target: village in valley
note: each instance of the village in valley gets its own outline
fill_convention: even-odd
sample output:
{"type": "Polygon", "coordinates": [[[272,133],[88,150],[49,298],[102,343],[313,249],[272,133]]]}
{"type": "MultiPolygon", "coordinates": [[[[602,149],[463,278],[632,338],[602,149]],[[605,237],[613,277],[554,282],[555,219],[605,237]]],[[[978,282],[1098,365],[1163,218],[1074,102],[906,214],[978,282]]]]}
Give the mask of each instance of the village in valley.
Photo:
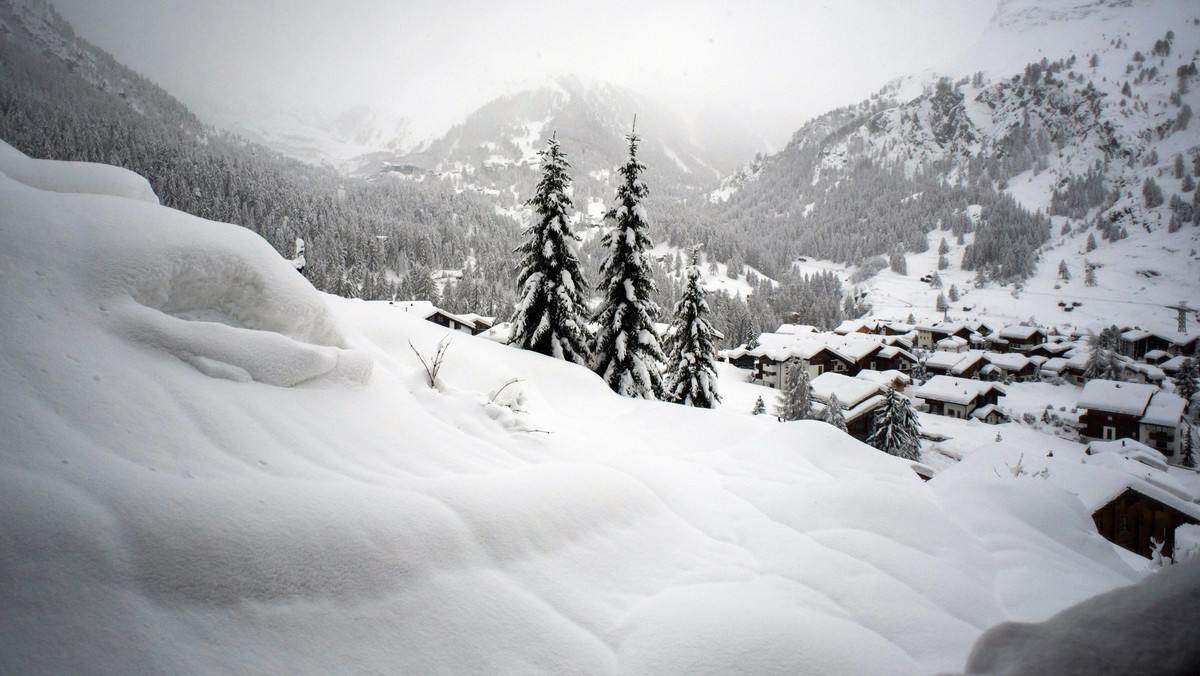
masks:
{"type": "Polygon", "coordinates": [[[563,72],[488,97],[440,70],[458,59],[399,57],[388,76],[430,72],[402,88],[407,103],[452,90],[480,97],[415,137],[414,120],[363,106],[253,113],[174,98],[197,80],[261,67],[270,79],[244,83],[247,92],[310,88],[317,68],[275,73],[273,56],[251,49],[235,67],[137,71],[90,39],[156,13],[153,0],[113,9],[79,0],[0,0],[0,591],[0,674],[141,673],[1031,674],[1200,673],[1200,307],[1200,139],[1190,103],[1200,104],[1200,14],[1189,0],[936,0],[926,8],[888,3],[750,3],[737,13],[683,5],[660,13],[585,2],[562,16],[469,2],[472,21],[381,0],[345,8],[304,0],[295,13],[244,2],[245,17],[212,16],[208,2],[164,9],[159,32],[176,40],[178,24],[204,26],[197,54],[235,53],[251,26],[276,26],[339,78],[370,65],[343,38],[385,25],[387,45],[425,44],[427,24],[453,28],[439,45],[477,72],[512,58],[512,37],[569,23],[570,52],[604,52],[613,40],[598,26],[643,20],[689,61],[683,87],[696,89],[721,48],[729,62],[774,41],[789,48],[735,75],[767,74],[762,94],[712,94],[765,107],[748,127],[742,110],[676,110],[624,84],[563,72]],[[968,29],[961,55],[806,110],[782,90],[819,91],[780,77],[853,63],[809,51],[810,18],[889,58],[931,43],[873,46],[864,26],[892,35],[912,16],[941,38],[968,29]]]}

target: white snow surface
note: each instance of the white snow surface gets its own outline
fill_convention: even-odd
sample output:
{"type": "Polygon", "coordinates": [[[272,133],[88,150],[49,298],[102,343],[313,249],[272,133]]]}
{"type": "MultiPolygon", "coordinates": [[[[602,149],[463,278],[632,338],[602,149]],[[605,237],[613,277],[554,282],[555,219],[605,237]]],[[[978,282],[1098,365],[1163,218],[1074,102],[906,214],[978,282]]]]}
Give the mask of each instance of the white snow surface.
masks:
{"type": "MultiPolygon", "coordinates": [[[[926,484],[902,461],[882,454],[820,422],[785,423],[724,408],[713,411],[617,397],[590,371],[390,311],[387,304],[337,299],[318,293],[263,241],[247,230],[194,218],[144,201],[117,198],[70,167],[41,164],[52,193],[0,175],[0,379],[0,673],[773,673],[904,674],[960,670],[979,633],[1003,620],[1032,621],[1140,577],[1097,534],[1080,500],[1044,481],[999,481],[986,471],[926,484]],[[435,389],[417,359],[452,336],[435,389]]],[[[753,386],[729,382],[726,401],[753,402],[753,386]]]]}

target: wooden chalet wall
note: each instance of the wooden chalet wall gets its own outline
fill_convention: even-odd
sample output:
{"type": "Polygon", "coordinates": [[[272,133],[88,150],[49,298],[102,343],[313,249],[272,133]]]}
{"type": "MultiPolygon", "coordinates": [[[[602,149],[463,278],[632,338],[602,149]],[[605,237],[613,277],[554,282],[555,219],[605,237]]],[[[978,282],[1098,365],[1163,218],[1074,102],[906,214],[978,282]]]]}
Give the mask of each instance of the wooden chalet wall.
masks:
{"type": "Polygon", "coordinates": [[[1173,555],[1175,543],[1175,529],[1182,524],[1200,525],[1200,521],[1128,487],[1124,492],[1093,513],[1093,518],[1099,533],[1113,543],[1137,554],[1149,558],[1152,554],[1151,537],[1165,541],[1162,552],[1165,557],[1173,555]]]}
{"type": "Polygon", "coordinates": [[[1141,415],[1130,415],[1110,412],[1097,409],[1086,409],[1080,417],[1080,422],[1084,424],[1083,435],[1096,439],[1105,439],[1103,427],[1113,427],[1116,433],[1111,439],[1119,439],[1123,438],[1138,439],[1140,430],[1139,421],[1141,415]]]}

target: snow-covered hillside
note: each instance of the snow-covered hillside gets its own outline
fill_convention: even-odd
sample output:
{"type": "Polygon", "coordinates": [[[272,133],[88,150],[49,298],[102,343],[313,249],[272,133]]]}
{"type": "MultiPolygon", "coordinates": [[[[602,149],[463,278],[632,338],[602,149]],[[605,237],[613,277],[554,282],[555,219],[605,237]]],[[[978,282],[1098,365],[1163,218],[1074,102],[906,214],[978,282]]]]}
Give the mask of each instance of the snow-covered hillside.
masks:
{"type": "Polygon", "coordinates": [[[832,259],[851,271],[881,253],[908,250],[909,276],[883,272],[869,283],[874,310],[891,319],[932,313],[937,292],[916,280],[938,269],[938,246],[943,237],[952,246],[939,273],[946,285],[967,291],[980,267],[1005,284],[988,284],[953,309],[1004,322],[1034,318],[1043,324],[1090,328],[1115,322],[1174,330],[1176,316],[1162,306],[1200,297],[1200,280],[1195,263],[1200,245],[1195,184],[1200,174],[1200,132],[1190,118],[1200,103],[1196,63],[1200,50],[1200,13],[1194,4],[1178,2],[1034,2],[1005,0],[978,46],[945,69],[892,82],[868,101],[831,112],[801,127],[786,150],[746,166],[710,196],[720,217],[749,250],[761,250],[765,232],[795,245],[794,255],[832,259]],[[1059,278],[1060,262],[1069,270],[1070,280],[1059,278]],[[1089,266],[1095,273],[1095,285],[1085,284],[1089,266]],[[1061,304],[1082,303],[1065,315],[1061,304]],[[1018,216],[1030,225],[1013,227],[1018,216]]]}
{"type": "Polygon", "coordinates": [[[347,301],[318,293],[263,241],[245,229],[198,219],[127,195],[145,190],[142,178],[107,170],[90,185],[83,172],[43,165],[33,188],[8,152],[0,156],[0,317],[2,395],[0,453],[0,670],[6,673],[289,672],[511,673],[927,673],[962,669],[972,643],[984,629],[1004,620],[1033,620],[1140,577],[1097,533],[1079,499],[1044,482],[965,474],[946,484],[922,482],[909,466],[818,422],[778,423],[731,410],[710,411],[616,397],[588,370],[456,333],[434,389],[413,351],[429,355],[447,332],[380,302],[347,301]]]}

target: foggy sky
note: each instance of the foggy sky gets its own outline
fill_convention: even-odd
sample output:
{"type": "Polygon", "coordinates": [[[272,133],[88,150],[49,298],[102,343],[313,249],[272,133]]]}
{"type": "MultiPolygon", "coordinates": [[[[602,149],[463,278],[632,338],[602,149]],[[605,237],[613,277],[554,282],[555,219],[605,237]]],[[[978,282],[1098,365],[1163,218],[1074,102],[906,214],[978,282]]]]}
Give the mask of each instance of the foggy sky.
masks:
{"type": "Polygon", "coordinates": [[[996,0],[773,0],[721,2],[610,1],[606,2],[317,0],[55,0],[54,4],[80,35],[166,88],[202,116],[220,109],[249,120],[278,110],[337,112],[363,104],[411,118],[416,134],[439,133],[497,94],[556,75],[573,73],[622,84],[665,103],[687,117],[713,105],[729,109],[778,148],[808,117],[865,98],[889,79],[946,63],[975,42],[995,10],[996,0]]]}

